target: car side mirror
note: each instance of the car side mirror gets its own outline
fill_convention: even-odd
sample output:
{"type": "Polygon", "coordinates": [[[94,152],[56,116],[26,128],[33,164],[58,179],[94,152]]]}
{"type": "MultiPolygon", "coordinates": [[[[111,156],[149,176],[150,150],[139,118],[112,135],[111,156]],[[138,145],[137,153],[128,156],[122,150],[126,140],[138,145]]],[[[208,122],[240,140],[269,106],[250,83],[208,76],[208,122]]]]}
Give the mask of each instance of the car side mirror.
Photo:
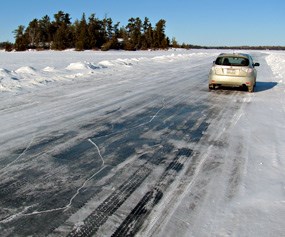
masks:
{"type": "Polygon", "coordinates": [[[253,67],[254,66],[255,67],[256,66],[260,66],[260,63],[254,63],[253,67]]]}

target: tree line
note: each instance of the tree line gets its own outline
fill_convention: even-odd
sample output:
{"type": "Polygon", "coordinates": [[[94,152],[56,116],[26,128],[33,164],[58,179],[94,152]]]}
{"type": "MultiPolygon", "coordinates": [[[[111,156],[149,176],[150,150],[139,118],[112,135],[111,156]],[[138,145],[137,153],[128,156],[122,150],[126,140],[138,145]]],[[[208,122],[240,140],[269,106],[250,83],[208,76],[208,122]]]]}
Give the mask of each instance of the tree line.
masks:
{"type": "MultiPolygon", "coordinates": [[[[9,49],[11,47],[17,51],[23,51],[29,49],[46,49],[63,50],[71,48],[78,50],[98,49],[105,50],[114,49],[135,50],[158,49],[167,49],[170,45],[170,40],[165,34],[166,21],[163,19],[159,20],[153,27],[149,19],[146,17],[142,20],[139,18],[130,18],[127,25],[120,27],[120,22],[114,23],[112,19],[108,17],[101,19],[95,17],[95,14],[91,14],[87,20],[84,13],[82,14],[82,18],[72,23],[71,20],[70,14],[60,11],[54,15],[53,21],[47,14],[43,18],[30,21],[27,27],[20,25],[17,29],[13,31],[15,39],[15,43],[11,45],[8,41],[6,45],[9,49]]],[[[174,43],[177,43],[174,38],[174,43]]]]}
{"type": "Polygon", "coordinates": [[[189,44],[191,45],[186,45],[190,48],[195,49],[213,49],[230,50],[285,50],[285,47],[283,46],[207,46],[193,45],[189,44]]]}

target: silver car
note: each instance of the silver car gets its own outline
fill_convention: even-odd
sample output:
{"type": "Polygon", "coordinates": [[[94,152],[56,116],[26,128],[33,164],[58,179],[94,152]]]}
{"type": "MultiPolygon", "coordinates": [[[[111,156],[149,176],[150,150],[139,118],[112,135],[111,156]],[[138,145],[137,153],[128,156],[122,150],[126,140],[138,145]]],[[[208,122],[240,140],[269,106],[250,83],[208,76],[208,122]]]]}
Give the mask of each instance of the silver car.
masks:
{"type": "Polygon", "coordinates": [[[256,83],[257,71],[255,67],[261,65],[258,63],[254,63],[251,55],[247,54],[237,53],[231,54],[220,54],[214,62],[210,71],[209,76],[208,85],[209,83],[209,90],[211,90],[222,86],[231,87],[241,87],[246,88],[249,92],[253,92],[256,83]]]}

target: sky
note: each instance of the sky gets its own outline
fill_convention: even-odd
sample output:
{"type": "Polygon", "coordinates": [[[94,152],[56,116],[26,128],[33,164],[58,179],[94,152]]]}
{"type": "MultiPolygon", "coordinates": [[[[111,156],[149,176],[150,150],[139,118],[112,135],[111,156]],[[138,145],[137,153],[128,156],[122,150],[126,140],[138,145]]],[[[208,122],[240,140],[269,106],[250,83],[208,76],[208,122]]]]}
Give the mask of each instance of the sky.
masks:
{"type": "Polygon", "coordinates": [[[207,46],[239,46],[243,45],[256,46],[260,45],[265,46],[285,46],[285,16],[284,12],[285,6],[285,0],[262,0],[241,0],[237,1],[215,0],[144,0],[142,1],[130,0],[27,0],[10,0],[1,2],[0,19],[0,42],[8,41],[15,42],[13,31],[20,25],[27,27],[30,21],[36,18],[40,19],[47,14],[53,20],[55,15],[59,10],[69,14],[73,23],[77,19],[81,19],[83,13],[85,13],[87,20],[90,15],[94,13],[97,18],[102,19],[106,16],[112,18],[114,23],[120,22],[120,26],[126,26],[131,17],[138,17],[142,19],[148,17],[153,26],[161,19],[166,20],[166,26],[165,33],[171,39],[175,38],[178,43],[182,43],[207,46]]]}

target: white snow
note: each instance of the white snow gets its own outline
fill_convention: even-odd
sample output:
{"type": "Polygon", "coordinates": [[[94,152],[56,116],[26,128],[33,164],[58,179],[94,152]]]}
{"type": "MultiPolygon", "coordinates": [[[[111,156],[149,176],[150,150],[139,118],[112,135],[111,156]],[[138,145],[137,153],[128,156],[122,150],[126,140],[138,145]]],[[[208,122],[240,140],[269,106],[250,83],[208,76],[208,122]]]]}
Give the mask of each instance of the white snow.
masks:
{"type": "Polygon", "coordinates": [[[273,72],[276,78],[279,79],[278,83],[285,83],[285,72],[284,68],[285,60],[285,56],[283,52],[277,52],[269,54],[267,58],[266,59],[269,65],[270,65],[273,72]]]}
{"type": "MultiPolygon", "coordinates": [[[[241,100],[237,99],[231,104],[238,103],[243,104],[229,122],[225,119],[212,121],[215,126],[209,126],[206,139],[213,141],[227,141],[229,145],[228,150],[220,150],[214,146],[200,146],[202,159],[191,182],[183,186],[184,190],[179,190],[179,179],[173,185],[174,193],[178,195],[174,202],[171,195],[158,205],[149,218],[152,218],[138,235],[145,236],[284,236],[285,204],[285,61],[285,51],[251,51],[258,61],[264,59],[258,69],[258,91],[247,95],[241,100]],[[201,175],[205,161],[216,157],[223,164],[224,170],[207,177],[206,195],[201,208],[196,212],[190,213],[189,202],[195,192],[200,193],[199,185],[204,183],[205,176],[201,175]],[[234,198],[225,203],[221,196],[227,192],[224,177],[232,177],[231,182],[239,182],[239,187],[234,198]],[[239,170],[226,170],[234,163],[239,164],[241,157],[245,158],[245,162],[239,166],[239,170]],[[166,212],[165,206],[169,205],[166,212]],[[240,176],[234,176],[238,172],[240,176]]],[[[23,146],[29,147],[34,140],[45,134],[75,126],[90,119],[87,113],[93,105],[97,107],[96,115],[101,116],[102,110],[111,111],[118,108],[112,106],[111,99],[122,100],[122,106],[133,105],[132,93],[143,94],[141,98],[152,96],[157,85],[164,81],[163,76],[172,75],[175,79],[185,77],[185,68],[194,69],[201,74],[206,74],[213,60],[220,51],[214,50],[171,50],[167,51],[140,51],[136,52],[114,51],[105,52],[89,51],[81,52],[71,51],[59,52],[55,51],[9,52],[0,51],[0,141],[1,157],[9,153],[12,148],[23,146]],[[81,95],[85,93],[90,94],[90,101],[81,95]],[[84,103],[78,101],[84,98],[84,103]],[[171,67],[175,62],[176,68],[171,67]],[[149,70],[153,74],[146,74],[149,70]]],[[[200,93],[208,93],[206,79],[199,84],[200,93]]],[[[12,164],[0,168],[2,173],[12,164]]],[[[24,151],[14,162],[22,158],[24,151]]],[[[159,116],[158,111],[151,119],[159,116]]],[[[169,90],[162,93],[174,93],[169,90]]],[[[104,168],[104,159],[100,156],[104,168]]],[[[163,98],[158,102],[164,104],[163,98]]],[[[100,151],[97,145],[89,140],[100,151]]]]}
{"type": "Polygon", "coordinates": [[[67,51],[63,52],[49,51],[40,52],[30,51],[22,53],[18,52],[12,52],[8,53],[3,51],[0,52],[0,90],[4,91],[29,90],[30,87],[54,81],[62,81],[68,79],[73,79],[79,77],[89,78],[94,77],[93,73],[101,73],[97,71],[104,69],[108,69],[114,71],[122,70],[131,66],[145,62],[170,62],[174,60],[186,60],[195,56],[204,56],[209,53],[203,52],[194,53],[192,52],[182,53],[178,50],[176,54],[171,51],[155,51],[139,52],[135,53],[119,51],[120,52],[92,52],[94,51],[77,52],[67,51]],[[79,59],[82,61],[75,61],[79,59]]]}

